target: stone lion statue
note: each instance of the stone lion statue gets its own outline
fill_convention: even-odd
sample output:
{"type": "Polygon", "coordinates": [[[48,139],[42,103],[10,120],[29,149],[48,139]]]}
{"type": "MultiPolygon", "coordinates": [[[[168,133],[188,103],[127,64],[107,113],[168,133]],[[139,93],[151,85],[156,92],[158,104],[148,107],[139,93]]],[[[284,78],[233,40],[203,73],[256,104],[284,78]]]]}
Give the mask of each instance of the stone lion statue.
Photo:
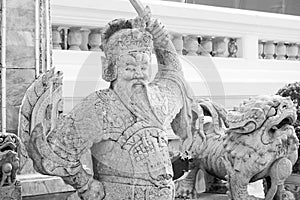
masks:
{"type": "MultiPolygon", "coordinates": [[[[293,195],[284,189],[284,181],[291,174],[293,164],[297,161],[299,141],[292,125],[296,119],[296,111],[292,101],[288,98],[276,96],[260,96],[248,99],[241,103],[239,107],[227,112],[219,106],[209,101],[201,101],[200,104],[206,116],[210,116],[212,120],[204,125],[204,130],[206,137],[205,145],[201,145],[201,153],[193,158],[194,162],[198,164],[197,169],[201,168],[204,171],[213,176],[223,180],[227,180],[228,196],[234,200],[254,200],[261,199],[248,194],[247,187],[249,183],[265,178],[267,184],[265,198],[267,200],[278,199],[294,199],[293,195]]],[[[195,179],[195,175],[187,177],[181,184],[183,188],[178,188],[178,192],[183,191],[190,191],[191,195],[195,189],[195,179]]]]}

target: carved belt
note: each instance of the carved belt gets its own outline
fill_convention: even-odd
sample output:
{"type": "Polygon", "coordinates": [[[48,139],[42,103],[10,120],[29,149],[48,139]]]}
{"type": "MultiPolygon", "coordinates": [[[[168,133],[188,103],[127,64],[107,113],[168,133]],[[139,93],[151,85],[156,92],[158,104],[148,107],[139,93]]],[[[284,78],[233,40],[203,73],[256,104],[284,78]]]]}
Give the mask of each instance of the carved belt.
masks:
{"type": "Polygon", "coordinates": [[[102,182],[107,182],[123,184],[131,185],[144,186],[155,186],[151,181],[142,179],[141,178],[123,177],[119,176],[105,175],[101,175],[94,178],[102,182]]]}

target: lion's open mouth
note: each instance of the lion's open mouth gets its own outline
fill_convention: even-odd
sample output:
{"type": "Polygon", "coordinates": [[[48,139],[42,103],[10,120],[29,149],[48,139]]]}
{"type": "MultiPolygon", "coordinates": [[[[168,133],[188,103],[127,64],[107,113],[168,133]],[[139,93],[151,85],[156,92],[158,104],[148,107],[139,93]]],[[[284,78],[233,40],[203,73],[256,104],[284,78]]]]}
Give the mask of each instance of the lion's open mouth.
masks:
{"type": "Polygon", "coordinates": [[[16,145],[13,143],[9,142],[7,143],[1,147],[0,148],[0,152],[12,151],[16,151],[16,145]]]}
{"type": "Polygon", "coordinates": [[[292,125],[294,123],[294,119],[291,117],[287,117],[283,119],[276,125],[272,126],[269,130],[270,133],[274,133],[279,129],[281,129],[289,125],[292,125]]]}

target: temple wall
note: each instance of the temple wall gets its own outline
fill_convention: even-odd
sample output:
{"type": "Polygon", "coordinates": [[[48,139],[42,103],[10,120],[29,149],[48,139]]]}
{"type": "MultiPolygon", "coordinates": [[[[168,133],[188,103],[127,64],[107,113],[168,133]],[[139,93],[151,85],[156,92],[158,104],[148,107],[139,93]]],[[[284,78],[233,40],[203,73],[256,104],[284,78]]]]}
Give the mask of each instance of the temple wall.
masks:
{"type": "Polygon", "coordinates": [[[6,36],[7,34],[6,43],[6,53],[7,77],[6,81],[7,87],[7,131],[10,132],[17,133],[18,121],[18,113],[21,102],[26,90],[35,78],[35,58],[34,54],[35,44],[34,38],[35,34],[35,5],[33,0],[7,0],[7,25],[6,36]]]}

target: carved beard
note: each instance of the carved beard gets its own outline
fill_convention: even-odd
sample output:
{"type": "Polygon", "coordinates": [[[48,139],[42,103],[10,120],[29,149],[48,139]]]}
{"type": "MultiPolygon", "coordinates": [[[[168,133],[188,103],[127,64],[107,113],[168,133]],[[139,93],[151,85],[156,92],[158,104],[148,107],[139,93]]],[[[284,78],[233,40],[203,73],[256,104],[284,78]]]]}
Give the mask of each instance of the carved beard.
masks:
{"type": "Polygon", "coordinates": [[[133,99],[137,99],[133,96],[139,96],[141,92],[145,92],[145,89],[148,83],[146,80],[142,79],[133,79],[129,81],[121,81],[114,85],[114,90],[123,101],[123,102],[127,104],[128,103],[133,99]]]}

